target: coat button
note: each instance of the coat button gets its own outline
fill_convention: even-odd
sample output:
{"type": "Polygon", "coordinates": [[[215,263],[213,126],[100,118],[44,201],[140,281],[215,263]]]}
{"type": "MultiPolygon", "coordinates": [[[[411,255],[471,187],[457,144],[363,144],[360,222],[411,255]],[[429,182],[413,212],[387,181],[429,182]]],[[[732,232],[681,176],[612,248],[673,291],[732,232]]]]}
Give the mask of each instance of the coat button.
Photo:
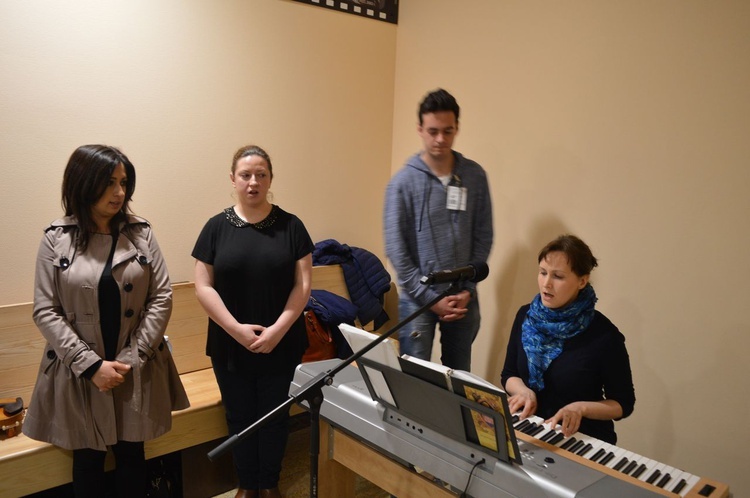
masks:
{"type": "Polygon", "coordinates": [[[61,258],[59,263],[61,268],[67,268],[70,264],[69,259],[65,257],[61,258]]]}
{"type": "Polygon", "coordinates": [[[134,315],[134,311],[131,309],[129,309],[125,311],[124,316],[128,318],[132,317],[134,315]]]}
{"type": "Polygon", "coordinates": [[[144,265],[148,263],[147,257],[142,255],[140,256],[139,256],[138,260],[140,264],[144,265]]]}
{"type": "Polygon", "coordinates": [[[131,292],[133,289],[133,284],[131,283],[126,283],[123,288],[127,292],[131,292]]]}
{"type": "Polygon", "coordinates": [[[56,358],[56,354],[54,350],[48,350],[46,354],[46,355],[49,360],[53,360],[56,358]]]}

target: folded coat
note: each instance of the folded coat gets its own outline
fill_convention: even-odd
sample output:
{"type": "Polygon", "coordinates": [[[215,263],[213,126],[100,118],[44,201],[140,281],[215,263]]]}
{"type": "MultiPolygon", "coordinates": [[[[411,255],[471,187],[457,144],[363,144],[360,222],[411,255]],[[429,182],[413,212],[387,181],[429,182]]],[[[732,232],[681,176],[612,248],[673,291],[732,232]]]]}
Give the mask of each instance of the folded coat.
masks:
{"type": "Polygon", "coordinates": [[[390,289],[391,278],[379,258],[367,250],[342,244],[333,239],[326,239],[315,244],[315,248],[312,255],[314,265],[325,265],[340,264],[343,270],[344,278],[351,300],[358,308],[357,317],[362,325],[374,321],[375,328],[382,326],[389,318],[383,307],[384,294],[390,289]]]}

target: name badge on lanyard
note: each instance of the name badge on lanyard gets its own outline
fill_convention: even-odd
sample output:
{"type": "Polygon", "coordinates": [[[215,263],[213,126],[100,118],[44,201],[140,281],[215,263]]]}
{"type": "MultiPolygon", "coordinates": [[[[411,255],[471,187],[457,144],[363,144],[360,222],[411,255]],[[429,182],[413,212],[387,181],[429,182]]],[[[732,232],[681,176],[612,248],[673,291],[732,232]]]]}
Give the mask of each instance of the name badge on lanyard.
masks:
{"type": "Polygon", "coordinates": [[[448,210],[466,211],[468,192],[466,187],[462,187],[460,178],[454,174],[453,177],[453,181],[451,185],[447,186],[447,201],[446,206],[448,210]]]}

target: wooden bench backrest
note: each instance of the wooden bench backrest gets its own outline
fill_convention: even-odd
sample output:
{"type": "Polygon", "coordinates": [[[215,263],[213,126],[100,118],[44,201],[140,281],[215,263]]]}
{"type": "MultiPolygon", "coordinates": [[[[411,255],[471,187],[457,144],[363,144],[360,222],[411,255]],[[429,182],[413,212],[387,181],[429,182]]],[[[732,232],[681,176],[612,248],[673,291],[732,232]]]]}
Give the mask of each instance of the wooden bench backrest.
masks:
{"type": "MultiPolygon", "coordinates": [[[[166,333],[173,346],[173,354],[178,370],[181,374],[211,367],[210,360],[205,353],[207,321],[206,314],[195,296],[194,287],[192,283],[173,284],[173,312],[166,333]]],[[[318,266],[313,268],[313,280],[312,287],[316,289],[324,289],[347,298],[350,298],[343,278],[343,273],[339,264],[331,266],[318,266]]]]}
{"type": "Polygon", "coordinates": [[[25,404],[30,401],[45,343],[43,338],[32,319],[32,303],[26,303],[0,307],[0,398],[11,398],[22,397],[25,404]]]}
{"type": "MultiPolygon", "coordinates": [[[[32,320],[32,303],[0,306],[0,398],[21,396],[27,405],[30,400],[45,342],[32,320]]],[[[166,333],[173,346],[173,353],[178,370],[180,374],[210,368],[210,360],[205,354],[207,320],[206,313],[197,301],[192,283],[179,283],[173,285],[173,312],[166,333]]],[[[349,298],[341,267],[337,265],[314,267],[312,287],[316,289],[324,289],[344,297],[349,298]]],[[[394,285],[386,298],[386,308],[392,319],[386,326],[394,322],[397,317],[395,288],[394,285]]]]}

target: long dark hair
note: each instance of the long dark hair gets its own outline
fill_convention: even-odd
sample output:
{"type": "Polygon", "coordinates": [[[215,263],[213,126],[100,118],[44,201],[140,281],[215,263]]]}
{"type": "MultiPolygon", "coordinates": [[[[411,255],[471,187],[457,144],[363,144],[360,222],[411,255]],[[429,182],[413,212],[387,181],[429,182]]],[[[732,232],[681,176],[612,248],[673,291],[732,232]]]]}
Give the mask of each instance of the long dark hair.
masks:
{"type": "Polygon", "coordinates": [[[91,209],[104,193],[115,169],[119,164],[123,164],[127,177],[125,197],[121,210],[110,222],[110,226],[114,231],[120,221],[124,220],[126,213],[130,212],[129,203],[135,190],[136,176],[134,167],[128,158],[120,151],[114,147],[103,145],[84,145],[77,148],[72,154],[65,169],[62,186],[62,205],[66,216],[74,216],[77,220],[79,228],[79,235],[77,239],[77,246],[82,251],[86,250],[90,237],[90,233],[97,228],[91,216],[91,209]]]}

